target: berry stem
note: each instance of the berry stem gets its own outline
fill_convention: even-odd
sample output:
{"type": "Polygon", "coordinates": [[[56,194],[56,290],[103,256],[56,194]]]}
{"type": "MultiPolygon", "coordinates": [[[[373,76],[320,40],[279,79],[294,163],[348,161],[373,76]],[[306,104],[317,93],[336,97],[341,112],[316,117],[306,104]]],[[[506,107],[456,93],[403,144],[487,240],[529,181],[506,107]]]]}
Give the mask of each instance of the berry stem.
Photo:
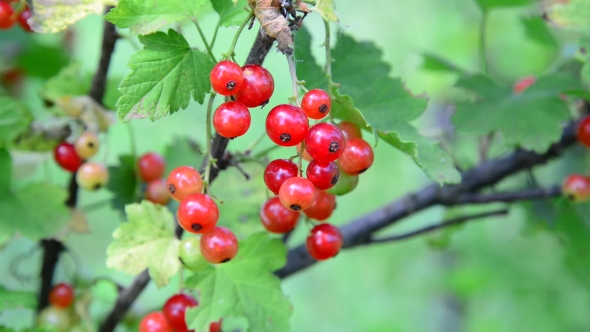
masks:
{"type": "Polygon", "coordinates": [[[299,175],[301,178],[302,174],[302,166],[303,154],[305,150],[305,141],[304,139],[301,143],[301,147],[298,153],[299,157],[298,162],[298,169],[299,175]]]}
{"type": "Polygon", "coordinates": [[[227,53],[223,55],[223,59],[227,59],[231,57],[233,58],[235,54],[234,55],[234,50],[240,35],[246,25],[247,25],[254,15],[251,11],[250,13],[246,18],[241,24],[238,29],[233,39],[229,49],[227,53]]]}
{"type": "Polygon", "coordinates": [[[211,49],[213,49],[216,39],[219,29],[221,21],[220,19],[219,19],[214,31],[214,32],[210,45],[211,49]]]}
{"type": "Polygon", "coordinates": [[[211,167],[214,161],[211,153],[212,131],[211,126],[212,128],[212,110],[213,104],[216,94],[217,93],[211,92],[207,108],[206,119],[206,137],[207,147],[206,145],[207,153],[207,164],[205,168],[204,177],[204,192],[209,194],[209,184],[211,171],[211,167]]]}
{"type": "Polygon", "coordinates": [[[193,20],[193,21],[204,44],[207,50],[208,55],[209,55],[214,62],[217,62],[212,52],[212,49],[205,36],[197,20],[193,20]]]}
{"type": "Polygon", "coordinates": [[[486,75],[488,75],[488,66],[486,52],[486,34],[488,19],[488,13],[485,9],[482,14],[482,18],[480,24],[480,30],[479,51],[481,59],[481,63],[483,72],[486,75]]]}
{"type": "Polygon", "coordinates": [[[293,96],[288,99],[295,104],[295,105],[300,106],[298,95],[299,83],[297,76],[295,63],[293,59],[293,55],[289,54],[288,56],[287,54],[287,60],[289,65],[289,69],[292,81],[293,96]]]}
{"type": "Polygon", "coordinates": [[[254,158],[261,158],[267,155],[271,152],[277,149],[281,148],[281,146],[277,145],[273,145],[259,152],[254,155],[254,158]]]}
{"type": "MultiPolygon", "coordinates": [[[[331,63],[332,65],[331,48],[331,35],[329,22],[324,20],[325,32],[325,42],[324,42],[326,57],[326,62],[325,69],[326,77],[328,81],[328,87],[327,92],[331,99],[334,99],[333,90],[335,84],[332,80],[332,68],[331,63]]],[[[333,112],[329,112],[330,122],[334,123],[334,119],[333,112]]]]}
{"type": "Polygon", "coordinates": [[[249,155],[252,151],[262,140],[267,135],[265,131],[263,131],[247,148],[244,152],[244,155],[249,155]]]}

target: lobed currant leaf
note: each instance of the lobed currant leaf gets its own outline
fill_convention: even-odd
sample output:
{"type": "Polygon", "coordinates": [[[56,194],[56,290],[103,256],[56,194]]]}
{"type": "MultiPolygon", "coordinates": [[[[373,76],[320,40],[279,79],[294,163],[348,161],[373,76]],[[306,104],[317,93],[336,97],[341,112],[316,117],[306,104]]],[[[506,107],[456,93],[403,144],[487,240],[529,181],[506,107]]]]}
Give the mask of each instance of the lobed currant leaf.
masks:
{"type": "Polygon", "coordinates": [[[457,86],[465,88],[477,94],[478,98],[477,102],[458,102],[452,121],[459,133],[475,135],[483,135],[500,130],[506,143],[539,152],[543,152],[553,143],[560,139],[562,131],[561,123],[570,118],[567,103],[560,99],[560,94],[565,91],[579,87],[579,82],[571,76],[564,74],[552,74],[539,77],[535,83],[521,93],[513,93],[512,87],[499,85],[488,77],[481,75],[463,77],[457,82],[457,86]]]}
{"type": "Polygon", "coordinates": [[[154,120],[173,113],[188,106],[191,96],[196,101],[202,104],[206,94],[210,89],[209,73],[215,64],[208,55],[200,51],[190,48],[185,38],[175,30],[169,30],[168,33],[161,32],[139,37],[140,42],[144,45],[144,49],[133,55],[129,61],[128,65],[132,70],[121,83],[119,87],[122,95],[117,104],[117,113],[120,120],[126,122],[136,118],[147,118],[154,120]]]}
{"type": "Polygon", "coordinates": [[[280,280],[272,273],[286,264],[286,249],[280,240],[272,237],[265,232],[253,234],[240,244],[237,256],[231,261],[215,267],[211,266],[194,274],[185,281],[185,286],[200,291],[200,305],[195,308],[188,309],[186,313],[186,319],[189,329],[206,330],[210,323],[218,320],[223,317],[245,317],[248,321],[250,331],[289,331],[289,318],[292,312],[292,305],[288,299],[281,290],[280,280]]]}
{"type": "Polygon", "coordinates": [[[150,276],[158,288],[167,285],[171,277],[175,275],[180,267],[180,262],[178,258],[178,252],[179,240],[175,237],[174,228],[175,223],[172,215],[166,207],[160,206],[144,200],[140,203],[129,204],[125,208],[128,221],[117,228],[113,234],[114,240],[107,249],[107,267],[122,271],[130,275],[137,275],[147,268],[150,276]]]}
{"type": "Polygon", "coordinates": [[[37,306],[37,295],[33,292],[29,291],[15,290],[10,290],[1,285],[0,286],[0,312],[9,309],[30,309],[34,310],[37,306]]]}
{"type": "Polygon", "coordinates": [[[219,23],[221,26],[228,27],[240,25],[248,15],[248,12],[244,8],[248,6],[248,2],[245,0],[210,0],[214,9],[220,16],[219,23]]]}
{"type": "Polygon", "coordinates": [[[119,155],[119,166],[108,166],[109,179],[106,188],[115,195],[111,200],[111,204],[113,208],[118,210],[124,214],[126,205],[136,202],[136,191],[138,184],[137,176],[135,172],[136,164],[136,159],[130,155],[119,155]]]}
{"type": "Polygon", "coordinates": [[[9,97],[2,96],[0,99],[0,147],[7,146],[21,134],[26,131],[33,120],[33,116],[29,109],[19,102],[9,97]]]}
{"type": "Polygon", "coordinates": [[[130,28],[131,32],[141,35],[149,34],[154,32],[166,25],[187,19],[195,21],[200,8],[205,4],[206,0],[186,0],[168,1],[146,0],[121,0],[116,7],[111,10],[105,17],[105,19],[120,28],[130,28]]]}

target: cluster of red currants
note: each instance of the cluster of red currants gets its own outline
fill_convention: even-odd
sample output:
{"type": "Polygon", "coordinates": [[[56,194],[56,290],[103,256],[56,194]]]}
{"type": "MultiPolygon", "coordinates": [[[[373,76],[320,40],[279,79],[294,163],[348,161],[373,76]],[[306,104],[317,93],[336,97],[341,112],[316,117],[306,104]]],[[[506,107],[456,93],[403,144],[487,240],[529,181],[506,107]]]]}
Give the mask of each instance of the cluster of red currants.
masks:
{"type": "Polygon", "coordinates": [[[58,331],[68,331],[74,324],[77,317],[75,317],[75,313],[70,310],[75,298],[75,293],[73,288],[70,284],[64,283],[59,283],[53,287],[49,294],[48,299],[50,305],[41,311],[37,319],[37,325],[41,327],[51,327],[58,331]]]}
{"type": "Polygon", "coordinates": [[[24,31],[29,32],[33,32],[27,20],[32,16],[31,12],[27,5],[23,5],[22,2],[15,0],[8,1],[6,0],[0,0],[0,30],[6,30],[12,28],[17,21],[24,31]],[[15,11],[15,7],[17,7],[15,11]]]}
{"type": "Polygon", "coordinates": [[[65,170],[76,174],[76,180],[79,186],[86,190],[93,191],[105,186],[108,181],[109,175],[107,168],[101,163],[85,161],[98,153],[100,145],[100,141],[97,135],[90,131],[86,131],[78,137],[74,144],[69,143],[64,141],[58,144],[54,149],[54,158],[58,165],[65,170]]]}
{"type": "MultiPolygon", "coordinates": [[[[590,178],[580,174],[571,174],[562,182],[562,194],[576,202],[584,202],[590,200],[590,178]]],[[[590,116],[586,116],[580,123],[577,129],[577,140],[583,145],[590,148],[590,116]]]]}
{"type": "MultiPolygon", "coordinates": [[[[189,332],[185,319],[186,309],[198,306],[200,304],[191,296],[184,293],[180,293],[172,296],[166,301],[161,311],[152,312],[147,315],[140,321],[139,332],[189,332]]],[[[222,320],[210,324],[209,332],[220,332],[221,330],[222,320]]]]}
{"type": "Polygon", "coordinates": [[[145,199],[159,205],[165,205],[169,202],[170,196],[167,189],[166,182],[163,178],[164,172],[165,174],[166,164],[164,158],[158,154],[153,152],[149,152],[139,157],[137,164],[137,170],[140,179],[146,184],[144,194],[145,199]]]}

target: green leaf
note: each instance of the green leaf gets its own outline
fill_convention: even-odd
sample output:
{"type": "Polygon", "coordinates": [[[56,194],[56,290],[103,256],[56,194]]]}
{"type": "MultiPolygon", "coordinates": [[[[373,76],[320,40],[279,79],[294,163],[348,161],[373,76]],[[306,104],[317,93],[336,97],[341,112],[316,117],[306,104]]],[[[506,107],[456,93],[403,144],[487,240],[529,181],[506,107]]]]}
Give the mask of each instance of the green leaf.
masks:
{"type": "Polygon", "coordinates": [[[76,61],[72,61],[61,69],[58,74],[50,78],[44,85],[41,93],[45,99],[53,102],[64,95],[76,96],[85,94],[89,91],[90,85],[90,80],[85,80],[81,73],[81,67],[80,63],[76,61]]]}
{"type": "Polygon", "coordinates": [[[312,38],[307,28],[303,27],[295,32],[295,45],[297,45],[294,49],[294,58],[297,60],[296,65],[297,79],[306,81],[306,88],[310,89],[317,88],[323,88],[327,86],[326,76],[323,68],[318,65],[311,51],[312,47],[312,38]]]}
{"type": "Polygon", "coordinates": [[[218,320],[223,317],[245,317],[248,321],[250,330],[259,332],[270,331],[289,331],[288,321],[292,311],[292,304],[281,291],[280,280],[272,273],[286,264],[286,249],[279,239],[273,239],[268,233],[263,232],[252,235],[241,243],[237,257],[233,260],[215,267],[211,266],[193,275],[185,282],[185,286],[197,289],[200,293],[200,306],[187,310],[186,319],[189,328],[199,331],[203,331],[207,329],[210,323],[218,320]]]}
{"type": "Polygon", "coordinates": [[[35,32],[42,33],[56,33],[64,29],[85,17],[91,14],[101,14],[103,10],[105,1],[97,0],[77,0],[61,1],[39,0],[31,0],[30,8],[34,8],[32,17],[29,21],[30,26],[35,32]]]}
{"type": "Polygon", "coordinates": [[[6,195],[10,195],[10,189],[12,173],[12,162],[11,157],[7,149],[3,148],[0,148],[0,197],[6,195]]]}
{"type": "Polygon", "coordinates": [[[18,291],[10,290],[0,285],[0,311],[11,309],[21,308],[30,309],[35,309],[37,305],[37,298],[35,293],[28,291],[18,291]]]}
{"type": "Polygon", "coordinates": [[[188,137],[175,137],[171,143],[167,145],[163,155],[166,162],[166,174],[173,170],[174,168],[185,165],[191,166],[198,170],[205,156],[199,144],[195,141],[188,137]]]}
{"type": "Polygon", "coordinates": [[[338,21],[338,17],[335,12],[335,9],[334,0],[318,0],[313,10],[318,11],[325,21],[339,22],[338,21]]]}
{"type": "Polygon", "coordinates": [[[209,72],[213,68],[214,63],[207,54],[190,48],[187,42],[182,35],[173,30],[169,30],[168,34],[159,32],[146,36],[142,36],[138,39],[146,47],[132,56],[128,65],[133,71],[126,76],[119,86],[122,96],[117,103],[119,119],[125,122],[137,118],[143,118],[147,117],[154,120],[170,114],[188,106],[191,96],[202,105],[206,93],[210,90],[209,72]]]}
{"type": "Polygon", "coordinates": [[[531,2],[531,0],[475,0],[480,7],[483,11],[487,11],[491,10],[495,8],[504,7],[517,7],[529,5],[531,2]]]}
{"type": "Polygon", "coordinates": [[[29,110],[21,103],[9,97],[0,96],[0,147],[9,145],[13,141],[21,134],[26,131],[33,120],[33,117],[29,110]]]}
{"type": "Polygon", "coordinates": [[[147,268],[150,276],[154,281],[157,287],[160,288],[168,284],[170,278],[176,274],[180,266],[178,255],[179,240],[175,237],[174,230],[175,222],[171,213],[166,207],[160,206],[144,200],[140,203],[130,204],[125,207],[128,221],[117,228],[113,234],[114,241],[107,249],[107,267],[122,271],[130,275],[137,275],[147,268]]]}
{"type": "Polygon", "coordinates": [[[459,133],[475,135],[483,135],[499,130],[507,144],[514,145],[539,152],[543,152],[553,143],[560,139],[562,131],[561,123],[569,119],[569,114],[567,103],[561,100],[559,96],[564,91],[577,88],[579,84],[576,80],[568,75],[560,74],[552,74],[540,78],[531,86],[521,93],[513,93],[512,87],[502,86],[483,75],[462,78],[457,82],[457,86],[465,88],[477,94],[480,100],[474,103],[460,102],[456,104],[456,112],[452,119],[459,133]]]}
{"type": "Polygon", "coordinates": [[[65,201],[68,195],[67,191],[63,188],[56,185],[45,183],[31,183],[18,191],[0,196],[0,234],[13,234],[17,232],[34,241],[53,235],[67,224],[70,218],[70,214],[65,205],[65,201]]]}
{"type": "Polygon", "coordinates": [[[230,0],[211,0],[212,5],[214,9],[220,16],[219,21],[219,25],[227,27],[239,25],[244,21],[249,14],[245,9],[248,5],[247,1],[245,0],[234,1],[230,0]]]}
{"type": "Polygon", "coordinates": [[[47,79],[57,74],[61,68],[67,65],[69,60],[69,56],[63,47],[49,46],[37,43],[31,43],[22,54],[17,57],[18,66],[24,70],[28,76],[34,76],[47,79]]]}
{"type": "Polygon", "coordinates": [[[198,11],[207,0],[185,0],[169,1],[147,0],[121,0],[116,7],[107,14],[105,19],[114,24],[120,28],[130,28],[131,32],[142,35],[154,32],[166,25],[187,19],[196,21],[198,11]]]}
{"type": "Polygon", "coordinates": [[[525,28],[526,33],[527,37],[539,43],[555,48],[557,48],[559,45],[554,35],[551,33],[545,20],[540,17],[535,16],[533,17],[526,17],[521,20],[525,28]]]}
{"type": "Polygon", "coordinates": [[[135,158],[130,155],[119,155],[119,166],[108,166],[109,174],[109,180],[107,185],[107,189],[112,192],[114,196],[111,201],[112,207],[124,213],[126,205],[136,202],[137,198],[136,194],[138,183],[137,176],[135,172],[136,162],[135,158]]]}

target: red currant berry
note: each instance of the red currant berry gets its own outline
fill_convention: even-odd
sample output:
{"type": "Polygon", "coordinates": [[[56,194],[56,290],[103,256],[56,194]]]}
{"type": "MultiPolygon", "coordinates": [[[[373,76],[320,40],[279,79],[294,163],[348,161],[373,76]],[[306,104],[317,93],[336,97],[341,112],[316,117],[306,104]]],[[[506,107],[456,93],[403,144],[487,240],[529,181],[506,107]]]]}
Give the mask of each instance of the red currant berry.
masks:
{"type": "Polygon", "coordinates": [[[17,19],[18,22],[24,31],[29,32],[33,32],[28,22],[28,20],[32,15],[31,11],[30,10],[27,6],[20,14],[17,19]]]}
{"type": "Polygon", "coordinates": [[[325,91],[321,89],[312,89],[307,92],[303,97],[301,101],[301,107],[304,112],[308,118],[314,119],[318,120],[323,118],[330,112],[331,106],[331,99],[325,91]]]}
{"type": "Polygon", "coordinates": [[[294,229],[299,218],[300,212],[287,209],[282,205],[279,198],[275,196],[267,200],[263,205],[260,211],[260,216],[262,224],[269,232],[281,234],[286,233],[294,229]]]}
{"type": "Polygon", "coordinates": [[[316,190],[312,182],[307,179],[300,177],[294,177],[286,180],[281,186],[279,192],[279,198],[283,206],[288,209],[295,211],[303,210],[311,206],[315,200],[316,190]]]}
{"type": "MultiPolygon", "coordinates": [[[[312,161],[313,158],[311,157],[307,151],[307,149],[304,149],[302,157],[303,157],[303,159],[309,162],[312,161]]],[[[295,147],[297,148],[297,152],[300,153],[301,151],[301,143],[300,143],[295,147]]]]}
{"type": "Polygon", "coordinates": [[[273,93],[274,89],[274,81],[270,72],[260,65],[250,64],[242,67],[243,73],[243,86],[235,95],[236,100],[251,108],[267,104],[273,93]]]}
{"type": "Polygon", "coordinates": [[[213,125],[218,134],[223,137],[232,139],[244,135],[248,130],[251,123],[251,117],[248,108],[243,104],[239,102],[227,102],[220,105],[216,110],[213,116],[213,125]]]}
{"type": "Polygon", "coordinates": [[[217,205],[214,200],[207,195],[199,193],[197,194],[188,195],[180,202],[177,213],[178,222],[182,228],[191,233],[203,234],[212,230],[215,226],[219,218],[219,211],[217,205]]]}
{"type": "Polygon", "coordinates": [[[1,29],[5,30],[10,28],[15,24],[15,20],[13,16],[14,12],[12,7],[10,3],[8,2],[0,2],[0,29],[1,29]]]}
{"type": "Polygon", "coordinates": [[[108,182],[109,174],[107,168],[102,164],[94,162],[86,162],[80,167],[76,173],[76,180],[79,186],[84,189],[90,191],[94,191],[99,189],[105,186],[108,182]]]}
{"type": "Polygon", "coordinates": [[[283,104],[275,107],[271,110],[267,116],[266,123],[266,132],[271,140],[278,145],[283,146],[294,146],[302,142],[308,132],[309,126],[308,119],[300,108],[292,105],[283,104]]]}
{"type": "Polygon", "coordinates": [[[200,193],[203,185],[200,173],[192,167],[188,166],[181,166],[172,170],[168,176],[167,181],[167,186],[169,194],[177,201],[181,201],[189,195],[200,193]]]}
{"type": "Polygon", "coordinates": [[[76,172],[80,166],[84,163],[84,160],[76,153],[74,145],[66,142],[62,142],[55,147],[54,152],[54,158],[60,167],[68,171],[72,172],[76,172]]]}
{"type": "Polygon", "coordinates": [[[351,122],[345,121],[343,121],[338,124],[338,126],[342,132],[346,141],[353,138],[361,138],[362,140],[362,133],[360,127],[355,124],[351,122]]]}
{"type": "Polygon", "coordinates": [[[143,155],[139,158],[138,163],[138,170],[140,178],[145,182],[150,182],[157,179],[162,178],[165,171],[166,165],[164,158],[160,155],[156,153],[151,152],[143,155]]]}
{"type": "Polygon", "coordinates": [[[537,81],[535,76],[528,76],[521,79],[516,82],[513,88],[514,93],[520,93],[527,89],[528,88],[537,81]]]}
{"type": "Polygon", "coordinates": [[[368,169],[372,164],[374,160],[374,155],[371,146],[365,141],[361,139],[350,139],[346,144],[344,151],[338,160],[339,167],[341,171],[352,175],[357,175],[362,173],[368,169]]]}
{"type": "Polygon", "coordinates": [[[347,194],[352,191],[357,187],[359,179],[359,175],[351,175],[344,172],[340,172],[340,175],[337,184],[333,187],[326,191],[330,193],[339,196],[347,194]]]}
{"type": "Polygon", "coordinates": [[[227,96],[237,93],[243,86],[243,81],[244,77],[242,69],[238,64],[228,60],[224,60],[216,64],[210,72],[210,80],[212,89],[220,95],[227,96]]]}
{"type": "Polygon", "coordinates": [[[210,323],[210,327],[209,332],[221,332],[222,322],[222,320],[218,320],[220,321],[210,323]]]}
{"type": "Polygon", "coordinates": [[[313,159],[325,163],[334,161],[343,153],[345,146],[345,142],[343,134],[336,125],[329,123],[319,123],[310,128],[305,139],[305,148],[313,159]]]}
{"type": "Polygon", "coordinates": [[[163,313],[167,320],[170,326],[174,329],[180,331],[184,331],[188,330],[187,325],[185,319],[185,313],[187,309],[198,306],[198,302],[191,296],[187,294],[182,293],[171,296],[166,302],[163,307],[163,313]]]}
{"type": "Polygon", "coordinates": [[[165,316],[162,312],[153,312],[143,317],[141,321],[139,327],[139,332],[174,332],[174,329],[170,325],[165,316]]]}
{"type": "Polygon", "coordinates": [[[577,174],[572,174],[565,179],[562,184],[562,193],[567,197],[576,202],[580,202],[587,201],[590,197],[590,179],[581,175],[577,174]]]}
{"type": "Polygon", "coordinates": [[[76,141],[74,145],[75,145],[75,149],[77,154],[83,159],[88,159],[95,155],[98,151],[100,146],[100,142],[98,136],[94,133],[90,131],[87,131],[80,136],[76,141]]]}
{"type": "Polygon", "coordinates": [[[169,202],[170,198],[167,187],[166,182],[162,179],[158,179],[148,183],[145,194],[145,199],[159,205],[165,205],[169,202]]]}
{"type": "Polygon", "coordinates": [[[264,173],[264,181],[266,185],[274,194],[278,194],[280,188],[284,181],[290,178],[298,176],[298,166],[294,163],[286,159],[278,159],[270,162],[266,167],[264,173]]]}
{"type": "Polygon", "coordinates": [[[330,224],[321,224],[316,226],[311,230],[311,234],[307,237],[306,246],[310,256],[317,260],[325,260],[335,256],[341,249],[343,242],[343,238],[338,228],[330,224]]]}
{"type": "Polygon", "coordinates": [[[590,116],[586,116],[579,124],[577,131],[577,137],[578,141],[587,147],[590,147],[590,116]]]}
{"type": "Polygon", "coordinates": [[[309,218],[314,219],[319,221],[323,221],[327,219],[331,216],[333,212],[336,207],[336,199],[334,195],[326,192],[322,190],[317,190],[316,194],[316,198],[313,204],[307,209],[303,211],[305,215],[309,218]]]}
{"type": "Polygon", "coordinates": [[[206,260],[212,264],[216,264],[228,262],[235,257],[238,251],[238,242],[236,236],[228,229],[224,227],[214,227],[211,231],[202,235],[200,245],[201,252],[206,260]]]}
{"type": "Polygon", "coordinates": [[[53,287],[49,294],[49,300],[50,304],[56,307],[61,308],[66,308],[70,307],[73,302],[75,297],[74,290],[72,286],[66,283],[59,283],[53,287]]]}
{"type": "Polygon", "coordinates": [[[323,163],[316,160],[312,160],[308,166],[306,172],[306,177],[314,184],[316,188],[322,190],[326,190],[333,187],[338,181],[340,173],[339,169],[335,162],[323,163]]]}

